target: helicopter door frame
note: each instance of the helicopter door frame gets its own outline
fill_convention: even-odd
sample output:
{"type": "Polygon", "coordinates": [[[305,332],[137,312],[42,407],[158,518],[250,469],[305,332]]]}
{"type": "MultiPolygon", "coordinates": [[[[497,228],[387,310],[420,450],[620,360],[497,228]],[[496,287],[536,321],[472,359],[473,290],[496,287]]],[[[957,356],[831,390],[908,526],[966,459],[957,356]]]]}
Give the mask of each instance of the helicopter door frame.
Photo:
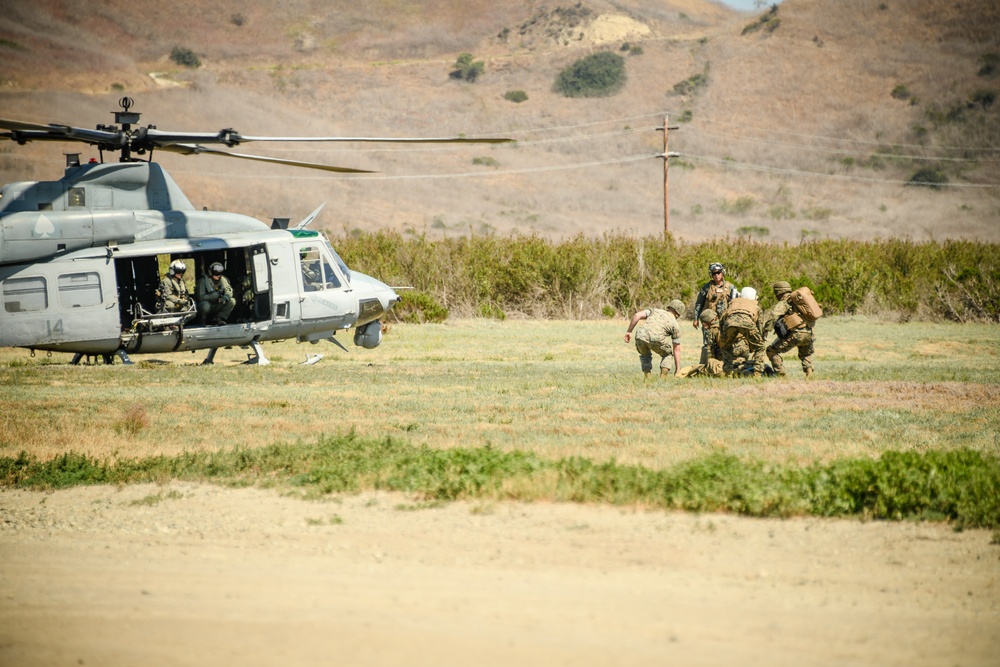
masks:
{"type": "Polygon", "coordinates": [[[338,265],[324,242],[317,240],[295,245],[301,318],[305,321],[326,319],[332,322],[336,328],[341,328],[355,320],[357,313],[357,299],[350,294],[352,289],[345,276],[340,273],[338,265]]]}
{"type": "Polygon", "coordinates": [[[251,288],[253,293],[252,316],[253,321],[263,321],[272,319],[271,308],[273,279],[268,251],[266,242],[249,246],[249,263],[248,270],[251,275],[251,288]]]}

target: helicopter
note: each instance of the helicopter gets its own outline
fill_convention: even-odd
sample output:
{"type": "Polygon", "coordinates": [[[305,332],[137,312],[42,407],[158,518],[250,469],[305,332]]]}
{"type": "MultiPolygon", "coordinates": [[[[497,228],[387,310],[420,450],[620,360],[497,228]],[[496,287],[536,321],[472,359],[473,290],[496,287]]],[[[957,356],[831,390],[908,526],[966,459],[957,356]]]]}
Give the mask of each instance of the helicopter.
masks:
{"type": "Polygon", "coordinates": [[[194,155],[212,155],[342,173],[372,173],[362,169],[231,152],[207,146],[214,144],[231,148],[248,142],[344,142],[505,143],[512,139],[463,137],[421,138],[247,136],[231,128],[210,132],[170,132],[139,124],[141,114],[132,110],[133,99],[120,98],[113,125],[97,125],[95,129],[0,119],[0,140],[77,142],[97,146],[101,157],[82,164],[77,153],[66,153],[65,175],[58,181],[14,182],[0,188],[0,346],[73,354],[72,365],[91,358],[132,365],[131,355],[209,350],[202,364],[212,364],[219,348],[250,348],[246,364],[269,365],[261,342],[291,339],[312,343],[327,340],[346,350],[335,334],[354,328],[353,344],[370,350],[382,343],[382,319],[401,300],[395,288],[347,266],[324,234],[306,228],[321,213],[322,205],[293,227],[287,218],[276,218],[269,224],[239,213],[197,210],[170,175],[152,159],[155,151],[194,155]],[[167,268],[179,262],[201,276],[220,268],[232,287],[234,306],[224,319],[206,319],[192,301],[180,311],[165,309],[161,281],[167,268]],[[104,162],[105,151],[119,154],[118,162],[104,162]]]}

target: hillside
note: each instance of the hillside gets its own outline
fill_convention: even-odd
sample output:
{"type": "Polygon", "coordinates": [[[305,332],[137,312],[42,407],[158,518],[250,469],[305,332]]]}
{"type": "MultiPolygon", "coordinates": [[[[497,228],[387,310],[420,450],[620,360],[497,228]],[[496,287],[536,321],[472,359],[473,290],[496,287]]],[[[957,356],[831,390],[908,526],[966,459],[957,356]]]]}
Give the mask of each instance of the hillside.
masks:
{"type": "MultiPolygon", "coordinates": [[[[65,0],[40,0],[29,4],[6,1],[0,14],[0,117],[89,126],[110,122],[118,97],[131,95],[145,122],[166,129],[201,131],[233,127],[246,134],[339,136],[504,135],[519,141],[504,147],[411,147],[341,144],[318,148],[241,146],[238,150],[378,170],[375,176],[351,177],[205,157],[158,156],[197,205],[269,217],[302,218],[323,201],[330,202],[319,222],[335,234],[390,228],[436,236],[519,232],[555,238],[606,233],[661,234],[663,229],[662,122],[670,117],[669,151],[678,152],[669,169],[670,231],[683,241],[742,234],[782,242],[821,237],[870,239],[883,236],[1000,240],[1000,106],[988,103],[1000,86],[1000,71],[984,72],[1000,51],[1000,9],[990,0],[879,2],[872,0],[785,0],[765,23],[704,0],[464,1],[327,1],[123,3],[98,0],[81,5],[65,0]],[[566,98],[552,90],[561,69],[600,49],[625,58],[627,81],[619,94],[600,98],[566,98]],[[448,77],[462,51],[484,62],[484,72],[473,84],[448,77]],[[938,170],[949,182],[938,188],[907,186],[906,181],[923,168],[938,170]],[[190,49],[202,60],[198,69],[183,68],[169,59],[175,45],[190,49]],[[503,95],[523,90],[528,100],[514,104],[503,95]]],[[[0,142],[0,181],[54,179],[60,174],[64,146],[0,142]]]]}

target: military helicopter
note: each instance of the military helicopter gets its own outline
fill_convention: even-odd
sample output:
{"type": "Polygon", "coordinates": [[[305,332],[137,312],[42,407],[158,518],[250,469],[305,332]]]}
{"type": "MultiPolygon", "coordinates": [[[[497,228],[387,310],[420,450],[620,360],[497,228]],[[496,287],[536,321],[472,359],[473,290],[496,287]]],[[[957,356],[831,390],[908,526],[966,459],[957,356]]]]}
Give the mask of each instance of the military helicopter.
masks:
{"type": "Polygon", "coordinates": [[[219,143],[229,148],[248,142],[350,142],[503,143],[511,139],[481,138],[268,137],[243,135],[231,128],[212,133],[160,131],[153,125],[137,127],[140,117],[131,98],[121,98],[114,125],[99,125],[94,129],[0,119],[0,138],[24,144],[30,141],[80,142],[98,147],[101,157],[81,165],[78,154],[68,153],[62,180],[9,183],[0,192],[0,346],[72,353],[74,365],[86,357],[132,364],[130,354],[209,350],[203,364],[212,364],[218,349],[238,346],[252,350],[246,363],[269,364],[260,343],[293,338],[301,342],[330,341],[347,350],[334,336],[339,331],[354,329],[353,344],[370,349],[382,341],[381,319],[400,301],[395,289],[372,277],[349,269],[323,234],[305,228],[319,215],[322,205],[291,228],[287,219],[275,219],[271,225],[242,214],[196,209],[169,174],[151,158],[156,150],[191,155],[214,155],[343,173],[370,173],[365,170],[223,151],[205,146],[219,143]],[[235,305],[224,319],[206,320],[193,303],[180,311],[165,311],[160,286],[161,270],[178,261],[201,276],[218,263],[232,287],[235,305]],[[105,151],[118,152],[119,162],[104,162],[105,151]]]}

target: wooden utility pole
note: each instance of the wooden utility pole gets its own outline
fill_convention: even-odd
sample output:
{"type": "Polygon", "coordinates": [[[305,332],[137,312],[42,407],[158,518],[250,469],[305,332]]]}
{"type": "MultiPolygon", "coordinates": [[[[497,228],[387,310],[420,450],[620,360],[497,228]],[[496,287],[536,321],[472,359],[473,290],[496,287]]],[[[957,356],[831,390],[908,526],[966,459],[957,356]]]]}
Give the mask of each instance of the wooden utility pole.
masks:
{"type": "Polygon", "coordinates": [[[668,150],[668,138],[669,130],[674,129],[678,129],[678,126],[669,126],[668,115],[664,115],[664,120],[663,127],[658,129],[663,131],[663,154],[658,157],[663,157],[663,186],[664,208],[664,236],[669,236],[669,200],[668,173],[669,157],[678,157],[679,153],[670,153],[668,150]]]}

